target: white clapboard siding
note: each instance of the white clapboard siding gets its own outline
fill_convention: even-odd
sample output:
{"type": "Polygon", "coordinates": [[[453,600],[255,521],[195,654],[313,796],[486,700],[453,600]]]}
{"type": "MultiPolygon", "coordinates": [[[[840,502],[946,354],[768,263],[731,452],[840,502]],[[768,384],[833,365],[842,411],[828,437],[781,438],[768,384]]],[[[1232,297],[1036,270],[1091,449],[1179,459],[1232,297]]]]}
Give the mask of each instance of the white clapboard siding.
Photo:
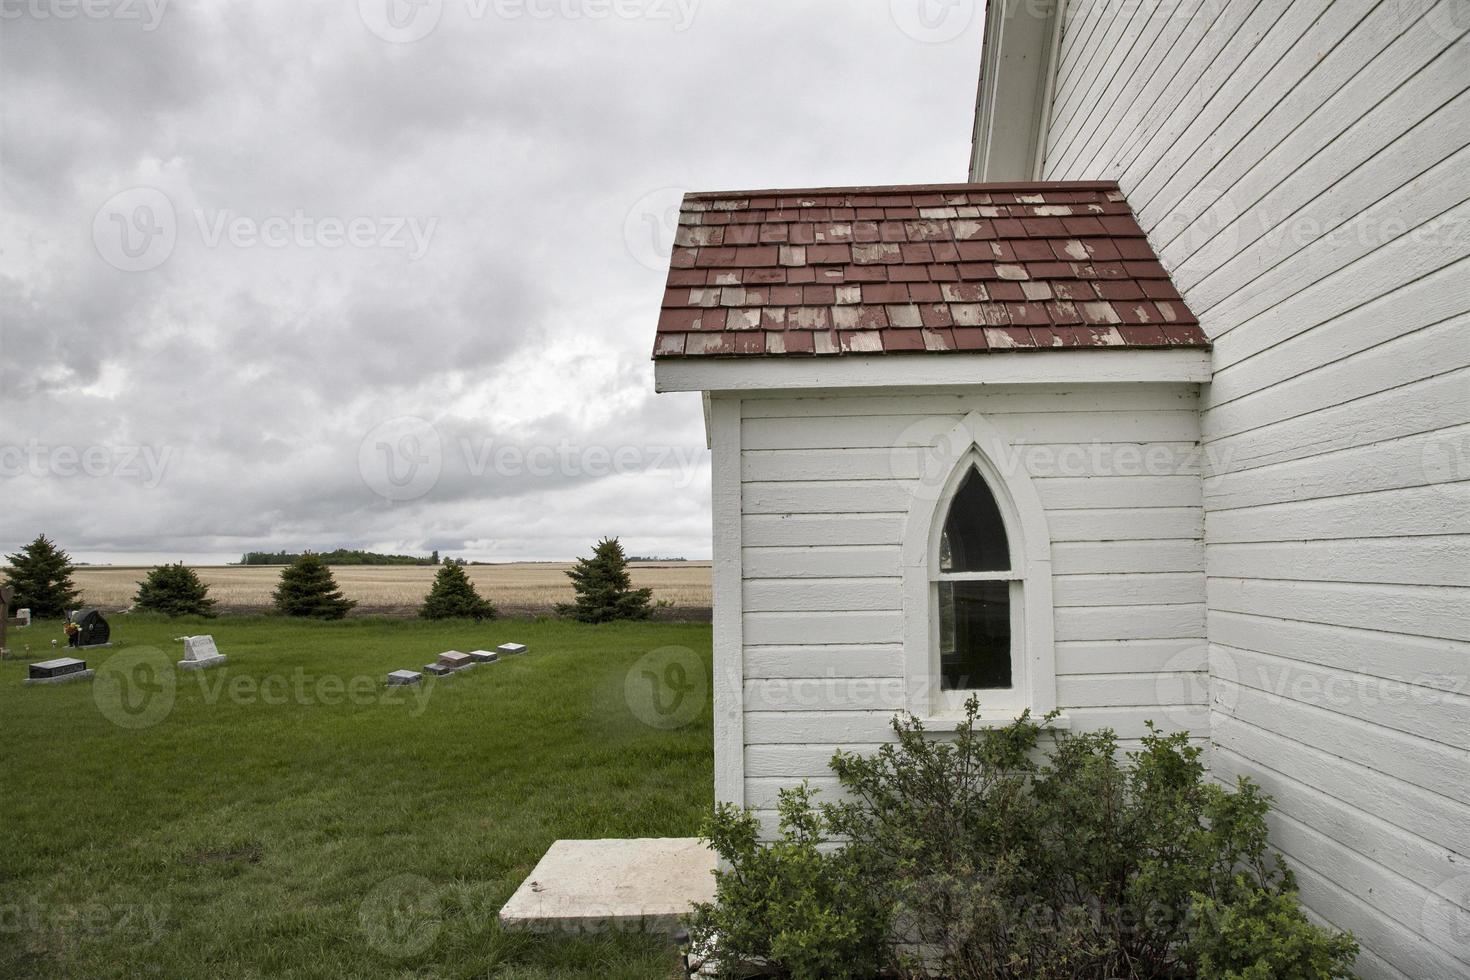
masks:
{"type": "Polygon", "coordinates": [[[1206,440],[1214,440],[1253,429],[1286,418],[1292,418],[1340,405],[1445,372],[1470,365],[1470,313],[1452,317],[1343,360],[1304,371],[1292,385],[1262,390],[1212,408],[1206,440]]]}
{"type": "Polygon", "coordinates": [[[1213,441],[1206,448],[1206,458],[1212,462],[1212,473],[1243,470],[1460,426],[1464,424],[1467,409],[1465,392],[1470,384],[1470,369],[1460,369],[1301,417],[1289,418],[1246,432],[1213,441]]]}
{"type": "Polygon", "coordinates": [[[1055,644],[1057,676],[1073,674],[1108,674],[1187,672],[1205,671],[1208,667],[1208,646],[1198,638],[1095,641],[1065,641],[1055,644]]]}
{"type": "Polygon", "coordinates": [[[1270,356],[1246,356],[1218,364],[1211,382],[1211,411],[1204,421],[1210,426],[1220,425],[1214,417],[1216,410],[1242,397],[1335,363],[1343,359],[1470,311],[1470,291],[1452,287],[1470,277],[1470,257],[1432,272],[1390,294],[1375,297],[1323,324],[1323,329],[1284,337],[1270,349],[1270,356]]]}
{"type": "Polygon", "coordinates": [[[829,577],[837,570],[847,577],[875,577],[896,576],[900,574],[900,547],[895,544],[886,546],[874,545],[811,547],[790,546],[747,548],[743,552],[743,569],[746,579],[816,577],[829,577]]]}
{"type": "MultiPolygon", "coordinates": [[[[792,450],[915,447],[932,447],[961,420],[962,415],[947,414],[927,416],[882,416],[746,419],[742,429],[742,444],[751,450],[792,450]]],[[[1135,442],[1187,442],[1199,437],[1198,412],[1186,409],[1177,411],[1066,413],[1036,413],[996,415],[990,420],[1009,442],[1028,445],[1086,443],[1108,433],[1127,431],[1135,442]]]]}
{"type": "MultiPolygon", "coordinates": [[[[891,711],[834,710],[830,711],[761,711],[746,713],[747,745],[842,744],[874,743],[892,740],[891,711]]],[[[1111,728],[1122,738],[1141,738],[1148,733],[1147,723],[1151,721],[1168,730],[1206,731],[1209,723],[1209,708],[1204,705],[1161,706],[1161,705],[1117,707],[1090,706],[1066,709],[1070,722],[1075,729],[1111,728]],[[1163,713],[1167,708],[1173,721],[1166,720],[1163,713]]],[[[939,730],[944,727],[939,721],[929,727],[939,730]]]]}
{"type": "MultiPolygon", "coordinates": [[[[899,611],[902,607],[902,580],[898,578],[834,578],[757,579],[747,581],[744,586],[744,609],[748,612],[883,610],[899,611]]],[[[1198,589],[1203,590],[1202,580],[1198,589]]]]}
{"type": "Polygon", "coordinates": [[[1207,631],[1212,641],[1219,644],[1376,677],[1454,693],[1468,694],[1465,667],[1470,664],[1470,642],[1462,639],[1437,639],[1329,624],[1230,612],[1214,607],[1208,613],[1207,631]]]}
{"type": "Polygon", "coordinates": [[[997,384],[987,386],[982,401],[971,392],[916,391],[897,394],[853,394],[833,395],[816,392],[809,396],[754,392],[744,399],[743,417],[748,421],[771,418],[822,418],[906,416],[950,416],[958,418],[973,410],[983,411],[987,418],[1013,414],[1062,414],[1108,412],[1127,413],[1189,411],[1198,407],[1197,386],[1187,384],[1087,385],[1074,386],[997,384]]]}
{"type": "MultiPolygon", "coordinates": [[[[1382,778],[1405,781],[1465,805],[1470,803],[1470,790],[1465,753],[1444,744],[1376,726],[1331,709],[1231,682],[1217,675],[1212,677],[1213,711],[1306,744],[1324,746],[1338,756],[1382,774],[1382,778]]],[[[1232,748],[1228,742],[1215,741],[1224,748],[1232,748]]]]}
{"type": "Polygon", "coordinates": [[[1470,469],[1462,469],[1470,458],[1470,425],[1451,427],[1300,459],[1214,476],[1204,481],[1204,494],[1211,511],[1241,508],[1442,483],[1455,476],[1470,477],[1470,469]]]}
{"type": "Polygon", "coordinates": [[[1212,719],[1212,732],[1217,741],[1231,747],[1217,750],[1212,766],[1218,775],[1221,771],[1219,756],[1228,754],[1275,773],[1272,783],[1297,782],[1342,800],[1345,804],[1447,850],[1470,855],[1470,824],[1459,819],[1461,809],[1450,799],[1401,781],[1386,779],[1383,772],[1347,760],[1332,752],[1286,738],[1274,732],[1219,713],[1212,719]]]}
{"type": "Polygon", "coordinates": [[[1053,570],[1056,575],[1092,574],[1109,573],[1114,574],[1160,572],[1203,572],[1205,568],[1205,553],[1203,543],[1200,539],[1180,539],[1176,540],[1110,541],[1054,543],[1052,548],[1053,570]]]}
{"type": "Polygon", "coordinates": [[[1210,645],[1210,669],[1212,674],[1264,692],[1323,707],[1349,717],[1455,747],[1470,743],[1470,695],[1410,684],[1366,674],[1323,667],[1291,658],[1257,653],[1223,645],[1217,640],[1210,645]]]}
{"type": "MultiPolygon", "coordinates": [[[[1014,448],[1014,458],[1028,475],[1039,478],[1071,476],[1194,475],[1201,472],[1201,453],[1198,443],[1123,443],[1102,441],[1116,437],[1116,433],[1101,433],[1098,441],[1081,444],[1031,444],[1014,448]]],[[[745,482],[876,480],[914,480],[921,474],[925,451],[900,448],[887,449],[863,448],[793,451],[768,450],[743,452],[742,475],[745,482]]]]}
{"type": "Polygon", "coordinates": [[[1051,541],[1059,703],[1073,728],[1112,727],[1123,740],[1141,738],[1149,721],[1205,739],[1209,717],[1204,592],[1203,499],[1198,390],[1193,385],[1091,385],[1073,387],[1005,386],[797,397],[779,392],[741,399],[742,703],[746,802],[763,810],[774,807],[778,790],[803,778],[830,779],[827,763],[835,746],[872,748],[891,739],[890,721],[907,704],[901,554],[919,476],[934,444],[974,411],[1007,440],[1013,455],[999,464],[1032,475],[1051,541]]]}
{"type": "MultiPolygon", "coordinates": [[[[1156,250],[1214,343],[1214,377],[1203,398],[1208,628],[1213,647],[1215,765],[1220,775],[1251,773],[1279,798],[1273,838],[1295,865],[1308,907],[1365,944],[1357,969],[1368,979],[1470,975],[1470,965],[1454,958],[1447,888],[1470,862],[1470,736],[1463,727],[1470,666],[1470,346],[1470,261],[1464,229],[1470,221],[1466,29],[1457,0],[1347,3],[1216,4],[1187,0],[1159,18],[1124,5],[1072,5],[1063,29],[1043,174],[1050,179],[1118,179],[1156,250]],[[1284,682],[1297,698],[1255,689],[1284,682]],[[1371,695],[1328,696],[1366,683],[1371,695]]],[[[1160,641],[1058,644],[1059,679],[1116,649],[1120,669],[1168,672],[1191,655],[1160,641]]],[[[1053,547],[1058,566],[1102,559],[1068,544],[1053,547]]]]}
{"type": "Polygon", "coordinates": [[[1138,606],[1067,607],[1055,609],[1055,634],[1057,642],[1111,640],[1203,638],[1205,634],[1205,608],[1203,603],[1138,606]]]}
{"type": "Polygon", "coordinates": [[[1470,512],[1470,481],[1458,483],[1441,483],[1287,503],[1212,511],[1207,518],[1210,541],[1224,544],[1264,541],[1327,540],[1450,534],[1463,529],[1470,512]]]}
{"type": "Polygon", "coordinates": [[[778,646],[750,646],[745,650],[744,677],[749,678],[835,677],[884,678],[901,676],[903,671],[903,651],[899,644],[821,644],[778,646]]]}
{"type": "Polygon", "coordinates": [[[1205,580],[1203,573],[1141,573],[1126,574],[1058,575],[1053,579],[1053,602],[1056,607],[1085,606],[1146,606],[1197,602],[1204,590],[1205,580]]]}
{"type": "MultiPolygon", "coordinates": [[[[1456,640],[1470,636],[1470,607],[1463,589],[1438,587],[1328,582],[1299,582],[1284,584],[1280,582],[1209,577],[1208,600],[1211,610],[1380,630],[1386,632],[1456,640]]],[[[1463,664],[1446,664],[1447,670],[1463,672],[1463,664]]]]}

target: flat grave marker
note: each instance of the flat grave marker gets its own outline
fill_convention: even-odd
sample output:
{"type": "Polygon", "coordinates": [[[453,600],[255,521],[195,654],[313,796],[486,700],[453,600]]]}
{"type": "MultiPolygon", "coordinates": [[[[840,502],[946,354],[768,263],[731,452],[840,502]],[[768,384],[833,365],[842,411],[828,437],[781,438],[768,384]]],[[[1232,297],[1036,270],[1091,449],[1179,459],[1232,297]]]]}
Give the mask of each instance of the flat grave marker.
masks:
{"type": "Polygon", "coordinates": [[[496,648],[500,656],[514,656],[524,654],[528,652],[528,646],[518,643],[505,643],[496,648]]]}
{"type": "Polygon", "coordinates": [[[30,664],[25,685],[67,683],[92,677],[95,672],[87,667],[86,662],[77,658],[64,657],[46,661],[30,664]]]}
{"type": "Polygon", "coordinates": [[[476,662],[469,655],[460,651],[451,650],[440,654],[438,658],[439,663],[453,670],[459,670],[474,666],[476,662]]]}
{"type": "Polygon", "coordinates": [[[390,686],[403,686],[419,684],[422,680],[422,673],[404,669],[394,671],[388,674],[387,683],[390,686]]]}
{"type": "Polygon", "coordinates": [[[474,650],[468,654],[476,663],[492,663],[498,661],[498,654],[492,651],[480,650],[474,650]]]}

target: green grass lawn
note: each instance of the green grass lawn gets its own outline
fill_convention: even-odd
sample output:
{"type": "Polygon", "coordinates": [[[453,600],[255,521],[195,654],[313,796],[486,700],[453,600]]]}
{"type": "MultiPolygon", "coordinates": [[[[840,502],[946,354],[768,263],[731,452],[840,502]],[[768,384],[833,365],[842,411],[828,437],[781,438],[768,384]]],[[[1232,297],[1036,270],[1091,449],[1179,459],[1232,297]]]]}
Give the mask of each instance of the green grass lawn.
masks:
{"type": "MultiPolygon", "coordinates": [[[[495,915],[549,845],[558,838],[693,836],[712,798],[708,625],[629,624],[595,627],[557,621],[429,622],[367,619],[324,623],[241,617],[205,621],[119,616],[112,619],[114,647],[85,653],[98,678],[56,687],[24,687],[25,661],[0,663],[0,976],[648,978],[674,975],[676,952],[650,937],[535,937],[501,932],[495,915]],[[531,654],[410,689],[384,687],[390,669],[420,668],[442,650],[488,648],[512,640],[529,644],[531,654]],[[183,651],[175,635],[212,632],[229,665],[198,673],[173,670],[183,651]]],[[[11,632],[10,649],[47,660],[58,622],[11,632]]]]}

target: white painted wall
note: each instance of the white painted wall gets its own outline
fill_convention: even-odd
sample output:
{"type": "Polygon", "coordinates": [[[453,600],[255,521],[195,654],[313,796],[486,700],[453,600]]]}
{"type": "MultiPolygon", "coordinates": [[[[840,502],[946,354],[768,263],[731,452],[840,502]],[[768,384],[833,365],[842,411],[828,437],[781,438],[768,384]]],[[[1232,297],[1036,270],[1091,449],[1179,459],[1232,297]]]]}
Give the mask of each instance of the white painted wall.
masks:
{"type": "Polygon", "coordinates": [[[1213,381],[1204,392],[1206,547],[1213,692],[1213,765],[1220,776],[1250,775],[1277,797],[1274,838],[1299,871],[1304,898],[1318,915],[1356,933],[1366,949],[1359,968],[1366,977],[1470,977],[1470,481],[1470,46],[1464,0],[1284,0],[1262,3],[1183,0],[1177,3],[1072,3],[1065,18],[1044,171],[1048,179],[1117,179],[1177,285],[1215,343],[1213,381]]]}
{"type": "MultiPolygon", "coordinates": [[[[918,484],[920,450],[976,410],[1011,442],[1042,499],[1052,540],[1058,702],[1077,728],[1114,727],[1125,740],[1140,737],[1146,720],[1206,734],[1203,518],[1197,385],[1129,383],[1068,386],[1016,385],[862,393],[716,395],[716,568],[738,543],[740,595],[716,593],[716,610],[742,610],[739,622],[716,624],[718,701],[742,703],[738,724],[743,757],[721,756],[719,795],[770,812],[780,788],[807,778],[822,788],[834,786],[827,764],[835,749],[869,750],[890,736],[889,721],[904,705],[900,548],[906,514],[918,484]],[[720,503],[738,475],[739,527],[723,521],[720,503]],[[738,414],[739,472],[734,473],[733,423],[738,414]],[[737,785],[725,769],[734,761],[744,768],[737,785]],[[739,665],[739,692],[732,689],[731,665],[739,665]],[[730,455],[721,469],[720,446],[730,455]]],[[[721,712],[722,740],[735,737],[737,720],[721,712]]]]}

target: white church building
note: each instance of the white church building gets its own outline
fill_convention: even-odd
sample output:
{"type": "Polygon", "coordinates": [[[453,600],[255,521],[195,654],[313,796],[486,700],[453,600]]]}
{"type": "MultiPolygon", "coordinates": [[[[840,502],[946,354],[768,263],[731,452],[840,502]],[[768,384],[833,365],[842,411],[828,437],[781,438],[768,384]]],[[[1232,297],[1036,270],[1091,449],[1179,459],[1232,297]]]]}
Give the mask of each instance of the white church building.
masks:
{"type": "Polygon", "coordinates": [[[717,798],[772,811],[778,790],[804,779],[828,787],[834,749],[869,750],[887,738],[893,713],[908,710],[943,729],[972,691],[993,720],[1060,709],[1056,725],[1141,737],[1148,721],[1194,734],[1220,778],[1249,775],[1274,796],[1273,843],[1290,859],[1312,914],[1357,935],[1365,978],[1470,977],[1470,234],[1470,27],[1461,2],[1284,0],[1278,3],[1041,4],[990,2],[969,184],[691,194],[685,199],[654,350],[658,390],[703,392],[713,466],[717,798]]]}

